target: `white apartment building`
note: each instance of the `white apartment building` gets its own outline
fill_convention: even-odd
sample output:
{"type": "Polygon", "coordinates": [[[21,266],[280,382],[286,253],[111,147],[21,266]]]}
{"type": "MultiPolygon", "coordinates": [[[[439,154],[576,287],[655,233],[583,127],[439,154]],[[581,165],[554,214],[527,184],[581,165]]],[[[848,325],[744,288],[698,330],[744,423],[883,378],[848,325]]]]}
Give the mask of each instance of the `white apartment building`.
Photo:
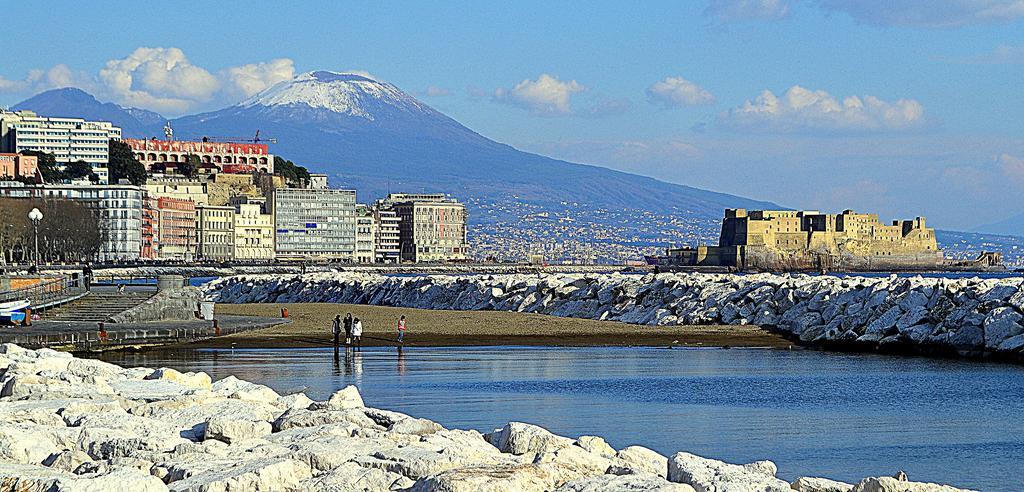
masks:
{"type": "MultiPolygon", "coordinates": [[[[142,226],[143,204],[145,192],[142,188],[129,185],[40,185],[36,186],[13,186],[0,189],[0,196],[23,198],[54,199],[60,198],[79,201],[97,213],[102,231],[103,242],[97,256],[98,261],[116,261],[135,260],[139,258],[142,245],[142,226]]],[[[44,217],[44,220],[61,220],[60,217],[44,217]]]]}
{"type": "Polygon", "coordinates": [[[234,259],[235,242],[234,233],[234,208],[229,206],[196,205],[197,238],[197,258],[202,260],[221,261],[230,261],[234,259]]]}
{"type": "Polygon", "coordinates": [[[31,111],[24,110],[15,112],[7,111],[0,111],[0,152],[10,152],[15,153],[27,150],[39,151],[53,154],[59,165],[82,160],[91,164],[103,181],[106,182],[106,166],[109,159],[108,149],[109,139],[121,139],[121,128],[113,125],[109,122],[89,121],[81,118],[43,117],[31,111]]]}
{"type": "Polygon", "coordinates": [[[241,261],[266,261],[273,260],[275,256],[274,239],[274,225],[272,216],[263,212],[261,204],[257,203],[239,203],[234,206],[234,232],[235,250],[234,259],[241,261]]]}
{"type": "Polygon", "coordinates": [[[356,232],[355,263],[373,263],[375,260],[375,243],[376,229],[373,211],[363,205],[357,205],[356,210],[356,232]]]}
{"type": "Polygon", "coordinates": [[[376,228],[375,241],[375,263],[398,263],[400,260],[400,228],[399,224],[400,220],[397,214],[393,210],[383,209],[378,206],[373,207],[374,224],[376,228]]]}
{"type": "Polygon", "coordinates": [[[272,193],[271,207],[274,218],[276,257],[282,259],[304,259],[354,261],[356,242],[356,218],[355,214],[356,194],[355,190],[295,188],[277,188],[272,193]]]}

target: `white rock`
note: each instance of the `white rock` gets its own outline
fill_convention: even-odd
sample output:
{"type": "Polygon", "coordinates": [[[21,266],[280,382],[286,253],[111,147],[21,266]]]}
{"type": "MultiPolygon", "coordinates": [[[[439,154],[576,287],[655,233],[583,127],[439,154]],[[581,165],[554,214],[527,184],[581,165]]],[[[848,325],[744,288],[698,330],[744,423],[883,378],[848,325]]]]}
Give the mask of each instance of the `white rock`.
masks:
{"type": "Polygon", "coordinates": [[[603,438],[595,436],[582,436],[576,440],[575,444],[589,452],[603,457],[610,458],[615,456],[616,452],[603,438]]]}
{"type": "Polygon", "coordinates": [[[565,437],[557,436],[538,426],[519,422],[510,422],[501,429],[485,436],[491,444],[498,448],[502,452],[517,455],[523,455],[529,453],[535,454],[571,445],[574,441],[565,437]]]}
{"type": "Polygon", "coordinates": [[[852,492],[969,492],[968,489],[961,489],[950,486],[931,483],[905,481],[890,477],[870,477],[864,479],[853,487],[852,492]]]}
{"type": "Polygon", "coordinates": [[[619,451],[616,455],[616,459],[626,465],[630,470],[634,472],[655,474],[664,478],[668,475],[668,458],[650,449],[640,446],[629,446],[619,451]]]}
{"type": "Polygon", "coordinates": [[[221,416],[213,417],[206,422],[204,436],[204,440],[211,439],[219,440],[230,444],[244,439],[261,438],[271,434],[272,430],[271,424],[266,421],[255,421],[235,418],[231,416],[221,416]]]}
{"type": "Polygon", "coordinates": [[[284,458],[260,458],[249,460],[206,460],[201,463],[193,463],[191,467],[173,464],[169,467],[170,477],[178,477],[167,485],[171,491],[250,491],[284,491],[300,489],[302,481],[312,476],[308,466],[293,460],[284,458]],[[183,477],[184,473],[188,473],[188,477],[183,477]]]}
{"type": "Polygon", "coordinates": [[[791,490],[789,483],[757,471],[752,471],[742,466],[700,457],[689,453],[680,452],[673,455],[669,460],[668,479],[671,481],[690,485],[699,492],[744,492],[748,491],[769,492],[786,492],[791,490]]]}
{"type": "Polygon", "coordinates": [[[364,404],[356,386],[350,385],[332,394],[333,395],[325,402],[315,402],[310,408],[319,409],[344,410],[364,407],[364,404]]]}
{"type": "Polygon", "coordinates": [[[574,480],[566,483],[557,489],[556,492],[618,492],[639,491],[666,492],[694,492],[694,487],[684,484],[669,482],[660,476],[651,474],[635,474],[623,476],[607,475],[595,476],[574,480]]]}
{"type": "Polygon", "coordinates": [[[269,387],[237,379],[233,376],[229,376],[215,382],[211,386],[211,390],[215,393],[222,395],[229,398],[267,403],[275,403],[281,396],[269,387]]]}
{"type": "Polygon", "coordinates": [[[791,484],[792,489],[801,492],[850,492],[854,485],[825,478],[813,477],[800,477],[791,484]]]}
{"type": "Polygon", "coordinates": [[[411,488],[411,492],[548,492],[556,487],[555,478],[544,467],[530,464],[504,464],[495,466],[469,466],[452,469],[422,478],[411,488]]]}
{"type": "Polygon", "coordinates": [[[149,380],[160,380],[174,382],[186,387],[198,389],[211,389],[212,382],[210,376],[204,372],[194,373],[182,373],[176,370],[169,368],[161,368],[152,372],[146,379],[149,380]]]}

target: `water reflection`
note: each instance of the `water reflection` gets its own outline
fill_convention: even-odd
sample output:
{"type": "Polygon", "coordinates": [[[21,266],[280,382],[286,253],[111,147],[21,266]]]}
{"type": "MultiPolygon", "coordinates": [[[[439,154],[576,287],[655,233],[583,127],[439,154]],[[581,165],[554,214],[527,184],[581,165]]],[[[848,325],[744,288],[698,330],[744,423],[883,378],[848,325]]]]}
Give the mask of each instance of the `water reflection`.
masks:
{"type": "Polygon", "coordinates": [[[779,464],[780,476],[821,475],[849,481],[870,475],[889,475],[904,468],[912,479],[952,483],[981,490],[1024,490],[1018,479],[1003,473],[1024,463],[1024,428],[1017,417],[1024,411],[1024,368],[1000,364],[802,351],[623,348],[422,348],[377,347],[339,352],[330,349],[173,351],[104,355],[119,364],[207,371],[216,379],[231,375],[268,385],[281,392],[304,386],[309,397],[322,400],[346,385],[357,384],[367,404],[429,418],[449,427],[489,431],[511,420],[534,422],[562,435],[602,435],[616,448],[638,444],[669,454],[681,449],[739,464],[769,457],[779,464]]]}

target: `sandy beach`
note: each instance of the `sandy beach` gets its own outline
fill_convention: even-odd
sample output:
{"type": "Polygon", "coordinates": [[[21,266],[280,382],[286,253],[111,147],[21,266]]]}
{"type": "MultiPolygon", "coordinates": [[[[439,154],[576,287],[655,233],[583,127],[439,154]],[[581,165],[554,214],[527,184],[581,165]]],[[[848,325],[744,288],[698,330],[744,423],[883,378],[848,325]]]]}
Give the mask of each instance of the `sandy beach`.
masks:
{"type": "Polygon", "coordinates": [[[271,328],[245,332],[199,342],[191,346],[252,348],[325,346],[331,344],[331,322],[335,315],[350,313],[362,320],[364,328],[363,345],[368,346],[391,345],[395,343],[397,319],[404,314],[408,322],[405,344],[409,346],[521,345],[578,346],[600,345],[615,346],[713,346],[786,348],[793,344],[789,340],[755,326],[681,326],[659,327],[511,312],[431,310],[359,305],[312,303],[288,303],[284,304],[218,304],[215,311],[219,314],[278,316],[283,308],[288,310],[291,323],[271,328]]]}

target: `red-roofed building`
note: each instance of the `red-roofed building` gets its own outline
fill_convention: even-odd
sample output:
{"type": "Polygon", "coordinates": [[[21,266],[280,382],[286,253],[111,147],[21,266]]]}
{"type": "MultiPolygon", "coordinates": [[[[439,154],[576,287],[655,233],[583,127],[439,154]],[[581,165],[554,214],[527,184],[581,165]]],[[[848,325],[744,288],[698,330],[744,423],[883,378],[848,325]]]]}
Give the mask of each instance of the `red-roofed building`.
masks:
{"type": "Polygon", "coordinates": [[[186,162],[189,155],[199,156],[201,168],[209,169],[213,167],[224,173],[249,173],[255,171],[273,173],[274,156],[269,153],[268,145],[259,143],[244,143],[134,139],[123,139],[122,141],[131,147],[137,159],[146,167],[147,171],[160,170],[171,172],[181,163],[186,162]]]}

